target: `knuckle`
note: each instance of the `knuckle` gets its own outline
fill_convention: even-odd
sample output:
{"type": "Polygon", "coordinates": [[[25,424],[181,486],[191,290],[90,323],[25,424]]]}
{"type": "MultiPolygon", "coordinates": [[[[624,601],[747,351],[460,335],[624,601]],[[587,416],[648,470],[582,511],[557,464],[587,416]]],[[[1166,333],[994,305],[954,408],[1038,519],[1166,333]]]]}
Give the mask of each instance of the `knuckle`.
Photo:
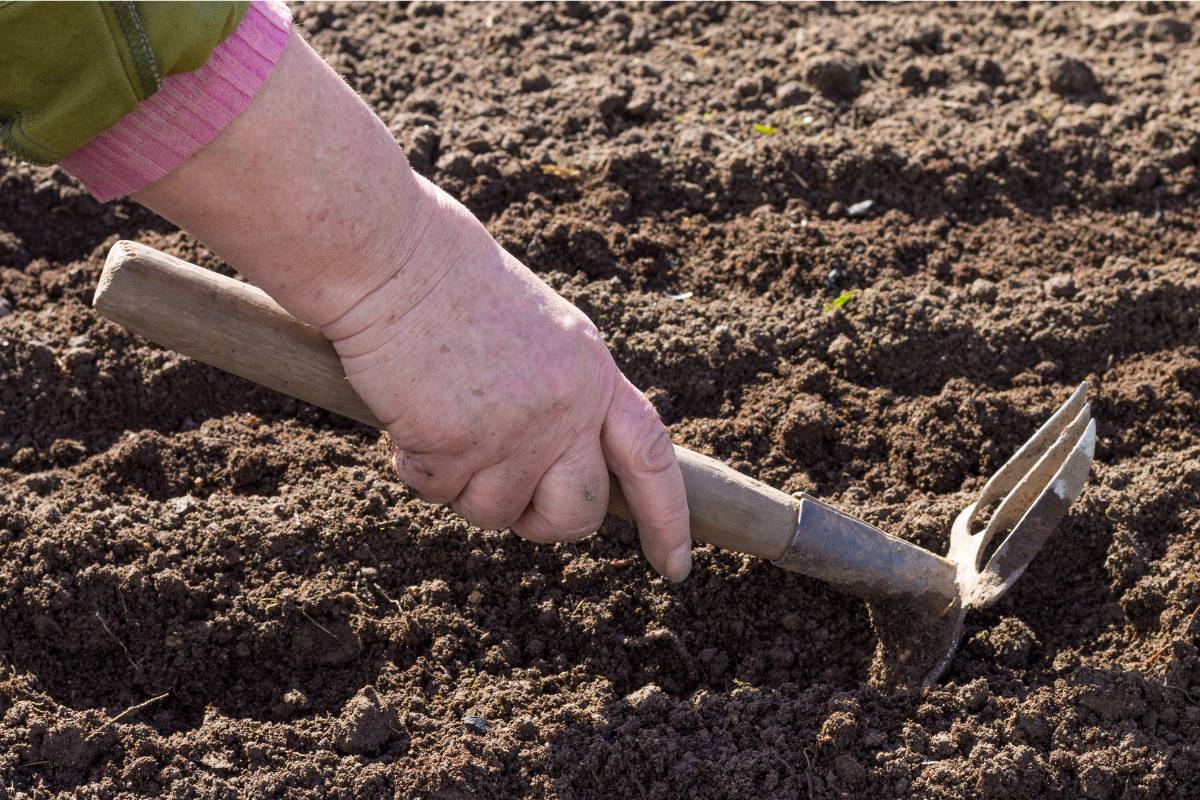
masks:
{"type": "Polygon", "coordinates": [[[406,451],[400,451],[396,457],[397,471],[403,481],[411,485],[430,482],[436,479],[437,475],[432,465],[426,457],[406,451]]]}
{"type": "Polygon", "coordinates": [[[395,459],[396,472],[399,479],[415,493],[423,499],[431,498],[439,495],[436,473],[427,465],[420,464],[417,459],[406,453],[402,452],[395,459]]]}
{"type": "Polygon", "coordinates": [[[580,313],[573,327],[585,351],[595,357],[607,362],[611,359],[611,355],[603,336],[595,324],[584,315],[580,313]]]}
{"type": "Polygon", "coordinates": [[[585,315],[572,308],[573,313],[562,323],[569,342],[563,362],[571,364],[571,369],[554,370],[551,376],[555,395],[568,399],[572,405],[579,402],[580,380],[599,387],[611,383],[610,375],[614,370],[615,365],[608,347],[597,327],[585,315]]]}
{"type": "Polygon", "coordinates": [[[675,463],[675,453],[667,430],[647,400],[636,425],[632,449],[633,456],[632,463],[634,471],[638,474],[649,475],[661,473],[671,468],[675,463]]]}

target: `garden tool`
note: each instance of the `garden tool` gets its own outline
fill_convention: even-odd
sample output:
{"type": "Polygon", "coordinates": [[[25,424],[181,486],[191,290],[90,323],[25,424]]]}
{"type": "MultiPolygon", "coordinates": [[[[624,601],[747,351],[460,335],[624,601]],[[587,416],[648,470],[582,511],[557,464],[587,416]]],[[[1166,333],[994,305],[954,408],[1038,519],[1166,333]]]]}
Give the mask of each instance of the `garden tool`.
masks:
{"type": "MultiPolygon", "coordinates": [[[[692,536],[698,541],[769,560],[781,568],[812,576],[867,601],[879,640],[870,677],[877,685],[913,688],[928,686],[942,675],[958,647],[966,611],[995,603],[1019,578],[1084,487],[1097,439],[1083,383],[989,481],[952,524],[948,551],[944,557],[890,534],[808,495],[790,496],[701,454],[675,446],[687,490],[692,536]]],[[[261,290],[134,242],[120,241],[111,248],[93,302],[99,313],[151,341],[283,393],[378,429],[381,424],[348,384],[332,344],[316,329],[294,318],[261,290]]],[[[628,508],[614,480],[608,511],[629,520],[628,508]]]]}

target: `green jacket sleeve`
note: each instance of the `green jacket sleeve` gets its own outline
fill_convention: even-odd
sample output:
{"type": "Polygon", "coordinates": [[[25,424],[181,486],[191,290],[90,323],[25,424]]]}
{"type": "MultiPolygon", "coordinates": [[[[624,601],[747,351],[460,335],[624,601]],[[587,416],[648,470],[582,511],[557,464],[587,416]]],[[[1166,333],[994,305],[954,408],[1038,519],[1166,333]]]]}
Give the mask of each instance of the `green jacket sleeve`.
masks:
{"type": "Polygon", "coordinates": [[[196,69],[205,63],[213,49],[236,29],[248,6],[247,0],[234,2],[0,2],[0,145],[19,158],[38,164],[52,164],[116,122],[160,88],[164,76],[196,69]]]}

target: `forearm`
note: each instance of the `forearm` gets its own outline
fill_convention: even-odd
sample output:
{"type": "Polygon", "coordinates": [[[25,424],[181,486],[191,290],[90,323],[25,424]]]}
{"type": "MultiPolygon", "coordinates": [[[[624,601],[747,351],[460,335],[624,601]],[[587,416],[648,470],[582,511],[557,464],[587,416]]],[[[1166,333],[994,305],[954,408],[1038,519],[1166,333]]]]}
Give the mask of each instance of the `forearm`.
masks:
{"type": "Polygon", "coordinates": [[[679,581],[690,569],[687,499],[670,440],[652,405],[620,374],[594,325],[497,244],[466,209],[412,172],[396,142],[367,106],[293,33],[274,71],[245,112],[180,167],[134,197],[191,232],[296,316],[316,325],[335,343],[348,379],[391,436],[398,473],[420,496],[449,506],[480,527],[511,528],[534,541],[574,540],[596,529],[604,517],[611,469],[639,523],[646,555],[663,574],[679,581]]]}
{"type": "Polygon", "coordinates": [[[294,31],[278,63],[247,109],[220,134],[170,174],[134,195],[135,199],[192,233],[295,315],[313,324],[326,326],[391,276],[410,281],[414,297],[422,293],[422,276],[429,272],[412,263],[417,245],[429,236],[430,218],[447,216],[431,187],[411,170],[402,152],[378,118],[294,31]]]}

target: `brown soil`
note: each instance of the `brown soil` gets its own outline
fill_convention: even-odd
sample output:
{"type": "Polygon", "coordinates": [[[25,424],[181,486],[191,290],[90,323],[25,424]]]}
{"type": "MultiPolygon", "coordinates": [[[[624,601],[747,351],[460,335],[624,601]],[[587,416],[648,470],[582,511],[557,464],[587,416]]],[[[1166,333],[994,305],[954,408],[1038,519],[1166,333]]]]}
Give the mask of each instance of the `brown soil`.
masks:
{"type": "Polygon", "coordinates": [[[1200,53],[1195,5],[961,7],[414,5],[298,9],[304,29],[392,127],[418,167],[464,199],[504,243],[595,319],[630,377],[649,392],[678,439],[788,491],[805,490],[929,548],[944,549],[952,516],[1079,380],[1090,379],[1101,436],[1092,481],[1043,553],[996,609],[969,615],[964,643],[941,686],[922,693],[882,694],[864,681],[874,644],[863,604],[764,563],[701,547],[692,577],[678,588],[654,577],[639,556],[632,527],[616,522],[582,545],[549,547],[478,531],[409,497],[388,472],[372,433],[146,344],[96,317],[87,306],[107,246],[123,236],[220,268],[195,241],[130,203],[98,205],[61,172],[0,162],[0,796],[741,798],[748,797],[1182,797],[1200,794],[1200,569],[1200,240],[1200,53]],[[849,289],[860,292],[844,308],[825,312],[827,302],[849,289]]]}

